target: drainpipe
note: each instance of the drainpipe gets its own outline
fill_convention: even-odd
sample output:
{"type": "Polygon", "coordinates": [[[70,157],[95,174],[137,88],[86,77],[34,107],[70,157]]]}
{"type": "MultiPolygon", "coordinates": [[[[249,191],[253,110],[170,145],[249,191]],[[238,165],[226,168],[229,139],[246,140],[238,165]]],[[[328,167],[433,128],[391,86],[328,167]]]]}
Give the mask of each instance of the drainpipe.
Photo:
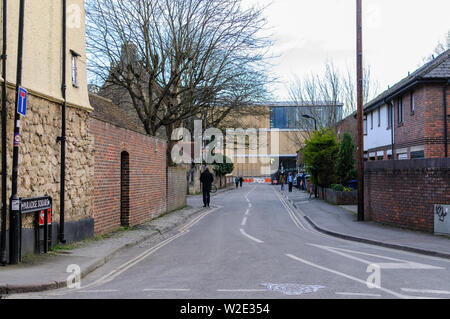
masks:
{"type": "Polygon", "coordinates": [[[443,95],[444,115],[444,144],[445,154],[445,158],[448,158],[448,120],[447,107],[448,109],[447,102],[447,91],[449,84],[450,86],[450,81],[449,79],[446,85],[443,90],[444,94],[443,95]]]}
{"type": "Polygon", "coordinates": [[[3,0],[3,40],[2,63],[2,75],[3,79],[2,88],[2,133],[2,147],[1,145],[2,153],[2,202],[1,219],[2,223],[1,226],[0,261],[1,265],[5,266],[7,261],[6,260],[6,229],[7,207],[7,133],[6,129],[7,125],[7,94],[6,70],[7,66],[6,62],[7,58],[7,0],[3,0]]]}
{"type": "Polygon", "coordinates": [[[67,1],[63,0],[63,9],[62,38],[62,88],[61,86],[63,100],[62,109],[62,129],[61,136],[57,140],[61,142],[61,161],[60,184],[60,216],[59,241],[62,243],[66,243],[64,230],[65,196],[65,179],[66,139],[66,88],[67,90],[66,81],[66,66],[67,62],[66,55],[67,57],[66,42],[67,37],[66,26],[67,17],[66,15],[67,1]]]}

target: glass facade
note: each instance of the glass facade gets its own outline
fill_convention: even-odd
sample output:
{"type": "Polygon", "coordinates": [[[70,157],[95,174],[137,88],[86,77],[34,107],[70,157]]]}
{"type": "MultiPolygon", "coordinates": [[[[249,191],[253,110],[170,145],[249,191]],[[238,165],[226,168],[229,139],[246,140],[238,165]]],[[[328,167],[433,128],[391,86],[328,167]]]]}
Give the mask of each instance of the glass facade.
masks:
{"type": "Polygon", "coordinates": [[[300,111],[300,108],[296,107],[271,107],[271,128],[284,129],[299,129],[300,120],[302,115],[300,111]]]}
{"type": "MultiPolygon", "coordinates": [[[[327,128],[330,115],[331,108],[318,106],[312,107],[279,106],[278,106],[271,108],[270,115],[271,113],[270,122],[271,128],[280,129],[301,129],[314,128],[314,123],[312,119],[305,119],[302,115],[308,115],[314,117],[317,121],[318,127],[322,126],[327,128]]],[[[342,106],[338,107],[336,116],[338,122],[342,117],[342,106]]]]}

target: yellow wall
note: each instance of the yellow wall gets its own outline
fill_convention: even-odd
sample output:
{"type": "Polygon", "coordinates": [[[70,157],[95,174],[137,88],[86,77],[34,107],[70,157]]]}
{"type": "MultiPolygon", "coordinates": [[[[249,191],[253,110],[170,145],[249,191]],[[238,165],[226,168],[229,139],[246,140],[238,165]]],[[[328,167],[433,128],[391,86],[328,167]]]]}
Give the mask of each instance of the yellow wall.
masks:
{"type": "MultiPolygon", "coordinates": [[[[250,114],[244,115],[241,113],[230,115],[226,122],[231,123],[236,123],[232,125],[237,125],[241,126],[232,128],[242,128],[246,129],[250,128],[263,129],[267,129],[267,136],[268,148],[266,154],[275,155],[286,155],[288,154],[296,157],[296,153],[302,146],[304,139],[304,132],[296,130],[280,130],[278,133],[278,151],[274,152],[274,148],[272,148],[270,126],[270,108],[265,106],[252,107],[264,110],[255,110],[255,114],[259,116],[253,116],[250,114]],[[262,112],[266,115],[261,116],[262,112]]],[[[252,177],[265,176],[271,175],[269,174],[268,169],[270,161],[270,157],[260,156],[256,158],[242,157],[239,158],[233,157],[235,169],[234,167],[233,175],[252,177]]],[[[248,148],[245,149],[245,154],[249,154],[250,152],[248,148]]],[[[234,153],[238,153],[236,149],[234,153]]]]}
{"type": "MultiPolygon", "coordinates": [[[[27,0],[25,6],[24,47],[22,84],[30,93],[57,102],[62,102],[61,82],[62,72],[62,1],[52,0],[27,0]]],[[[88,99],[86,65],[85,13],[83,0],[67,0],[67,50],[66,54],[67,60],[67,72],[66,76],[67,88],[67,105],[85,109],[92,110],[88,99]],[[78,72],[78,88],[72,86],[72,77],[71,56],[70,49],[82,55],[77,60],[78,72]]],[[[7,81],[15,86],[16,80],[17,46],[18,38],[19,0],[16,1],[8,1],[8,36],[7,43],[8,47],[7,74],[7,81]]]]}

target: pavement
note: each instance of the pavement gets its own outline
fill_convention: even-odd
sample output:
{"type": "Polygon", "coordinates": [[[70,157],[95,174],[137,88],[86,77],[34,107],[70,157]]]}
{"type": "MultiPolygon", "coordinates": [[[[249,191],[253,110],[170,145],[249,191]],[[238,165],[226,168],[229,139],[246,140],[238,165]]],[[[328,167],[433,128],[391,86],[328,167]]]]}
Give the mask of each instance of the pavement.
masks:
{"type": "MultiPolygon", "coordinates": [[[[0,296],[7,294],[37,292],[65,287],[67,286],[67,279],[71,271],[68,267],[72,265],[79,265],[82,278],[104,265],[117,255],[129,248],[151,239],[163,238],[176,228],[190,222],[206,210],[202,204],[202,195],[187,197],[187,207],[161,216],[147,223],[134,227],[130,230],[117,232],[82,242],[67,245],[62,248],[69,248],[51,251],[47,254],[25,256],[20,264],[0,267],[0,296]]],[[[214,196],[221,194],[229,190],[219,190],[214,196]]]]}
{"type": "Polygon", "coordinates": [[[305,218],[315,229],[322,232],[336,237],[391,248],[450,259],[450,237],[435,235],[423,232],[396,228],[371,221],[357,222],[357,205],[344,205],[338,206],[330,204],[322,200],[316,199],[307,192],[294,189],[292,193],[284,190],[283,194],[289,201],[305,218]]]}

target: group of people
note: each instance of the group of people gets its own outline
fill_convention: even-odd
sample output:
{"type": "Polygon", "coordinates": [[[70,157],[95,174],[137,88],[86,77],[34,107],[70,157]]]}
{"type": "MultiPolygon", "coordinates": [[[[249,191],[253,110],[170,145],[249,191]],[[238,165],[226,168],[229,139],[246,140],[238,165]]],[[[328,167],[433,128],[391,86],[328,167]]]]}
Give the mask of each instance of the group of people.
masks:
{"type": "Polygon", "coordinates": [[[293,186],[294,177],[293,177],[292,173],[287,174],[289,175],[284,174],[280,174],[279,181],[279,182],[281,186],[281,191],[284,191],[284,186],[287,182],[288,186],[289,192],[292,192],[293,186]]]}
{"type": "Polygon", "coordinates": [[[244,180],[242,176],[238,177],[236,175],[235,180],[236,189],[240,188],[239,187],[239,185],[242,189],[243,182],[244,180]]]}

